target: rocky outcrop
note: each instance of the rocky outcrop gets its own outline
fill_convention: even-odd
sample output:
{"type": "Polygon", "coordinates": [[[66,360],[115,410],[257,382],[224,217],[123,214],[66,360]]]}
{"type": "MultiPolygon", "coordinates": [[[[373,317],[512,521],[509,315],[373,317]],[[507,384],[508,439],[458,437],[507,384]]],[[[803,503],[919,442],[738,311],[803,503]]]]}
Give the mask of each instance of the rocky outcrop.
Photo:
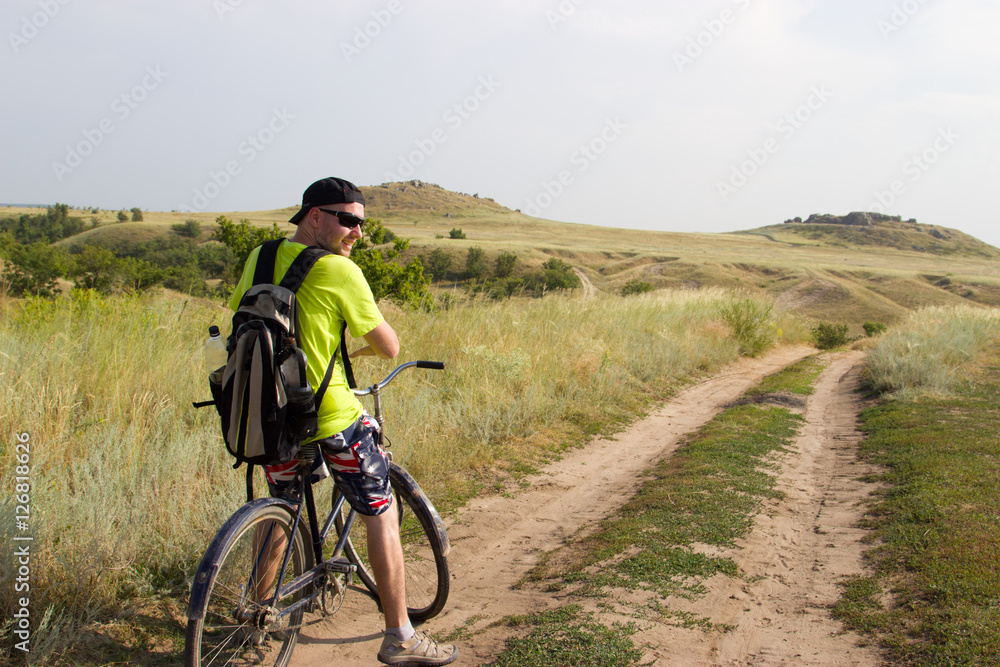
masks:
{"type": "MultiPolygon", "coordinates": [[[[873,212],[852,212],[844,216],[837,216],[829,214],[811,214],[804,222],[804,224],[836,224],[854,226],[869,226],[881,222],[901,222],[901,216],[891,216],[873,212]]],[[[786,220],[784,224],[802,223],[800,216],[795,218],[786,220]]],[[[910,219],[908,222],[916,224],[916,219],[910,219]]]]}

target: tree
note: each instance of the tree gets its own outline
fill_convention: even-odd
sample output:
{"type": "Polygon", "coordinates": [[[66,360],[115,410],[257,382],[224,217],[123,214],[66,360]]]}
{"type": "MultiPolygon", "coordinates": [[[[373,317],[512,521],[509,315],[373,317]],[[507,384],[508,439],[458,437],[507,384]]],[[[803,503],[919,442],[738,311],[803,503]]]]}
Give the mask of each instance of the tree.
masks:
{"type": "Polygon", "coordinates": [[[69,217],[69,206],[57,203],[53,206],[49,206],[44,214],[22,214],[16,218],[0,219],[0,231],[9,231],[18,243],[25,245],[41,241],[54,242],[82,232],[85,225],[80,217],[69,217]]]}
{"type": "Polygon", "coordinates": [[[128,221],[128,216],[124,210],[120,210],[117,214],[117,218],[118,222],[122,223],[128,221]]]}
{"type": "Polygon", "coordinates": [[[517,256],[512,253],[507,252],[503,252],[495,259],[495,277],[502,279],[512,276],[518,262],[517,256]]]}
{"type": "Polygon", "coordinates": [[[449,233],[449,238],[454,239],[465,239],[466,235],[461,228],[453,228],[449,233]]]}
{"type": "Polygon", "coordinates": [[[131,220],[134,221],[143,221],[143,215],[141,209],[137,207],[133,207],[131,210],[131,215],[132,213],[131,220]]]}
{"type": "Polygon", "coordinates": [[[487,269],[487,264],[485,258],[485,253],[481,247],[477,246],[473,246],[468,249],[466,259],[466,275],[473,280],[477,280],[483,276],[487,269]]]}
{"type": "Polygon", "coordinates": [[[573,270],[572,266],[560,259],[556,258],[552,258],[542,265],[545,285],[547,289],[570,289],[580,287],[582,283],[579,277],[573,270]]]}
{"type": "Polygon", "coordinates": [[[75,287],[83,289],[90,289],[105,295],[123,292],[136,292],[143,291],[163,281],[166,271],[144,260],[133,257],[120,257],[108,248],[86,245],[76,257],[70,273],[75,279],[75,287]]]}
{"type": "Polygon", "coordinates": [[[350,257],[361,269],[369,285],[376,300],[388,299],[402,305],[416,308],[433,309],[433,300],[428,288],[429,278],[424,275],[424,266],[418,257],[401,266],[396,261],[401,253],[409,247],[409,240],[393,236],[391,247],[387,247],[387,238],[390,233],[378,219],[367,219],[365,223],[365,233],[368,237],[360,239],[354,243],[350,257]]]}
{"type": "Polygon", "coordinates": [[[435,248],[430,253],[426,261],[427,265],[427,270],[433,281],[439,281],[445,279],[451,267],[452,261],[452,256],[441,248],[435,248]]]}
{"type": "Polygon", "coordinates": [[[57,284],[57,279],[65,275],[69,262],[65,252],[59,248],[43,242],[28,245],[14,244],[9,250],[8,262],[3,271],[3,279],[8,293],[14,296],[34,295],[44,297],[53,297],[61,291],[57,284]]]}
{"type": "Polygon", "coordinates": [[[230,249],[234,254],[238,268],[237,270],[241,270],[252,250],[266,241],[274,239],[285,238],[285,234],[274,222],[271,228],[252,226],[248,219],[243,219],[237,224],[223,216],[219,216],[216,220],[217,225],[216,238],[230,249]]]}

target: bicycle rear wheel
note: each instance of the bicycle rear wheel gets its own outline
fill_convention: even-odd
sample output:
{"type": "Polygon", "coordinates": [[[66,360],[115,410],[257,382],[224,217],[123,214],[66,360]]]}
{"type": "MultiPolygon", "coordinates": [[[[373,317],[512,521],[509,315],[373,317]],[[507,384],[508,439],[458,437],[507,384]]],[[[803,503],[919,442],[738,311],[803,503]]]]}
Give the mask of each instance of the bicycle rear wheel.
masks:
{"type": "Polygon", "coordinates": [[[185,664],[189,667],[215,665],[272,665],[276,667],[287,665],[296,644],[303,613],[303,608],[280,618],[276,614],[302,597],[302,592],[270,604],[277,588],[276,576],[285,550],[281,546],[291,540],[291,557],[283,580],[286,584],[313,566],[305,530],[300,526],[292,535],[293,507],[277,499],[259,499],[244,506],[228,520],[212,542],[195,576],[188,612],[189,619],[185,647],[185,664]],[[273,549],[277,555],[269,561],[262,555],[273,549]]]}
{"type": "MultiPolygon", "coordinates": [[[[396,463],[390,463],[390,480],[395,501],[389,511],[399,511],[400,534],[405,564],[406,597],[409,617],[414,621],[422,621],[434,617],[444,608],[449,594],[450,578],[447,557],[450,547],[440,516],[412,476],[396,463]]],[[[378,589],[368,562],[365,526],[360,518],[355,521],[345,548],[345,554],[357,567],[358,576],[377,600],[378,589]]],[[[349,507],[345,505],[335,521],[338,537],[342,532],[349,507]]]]}

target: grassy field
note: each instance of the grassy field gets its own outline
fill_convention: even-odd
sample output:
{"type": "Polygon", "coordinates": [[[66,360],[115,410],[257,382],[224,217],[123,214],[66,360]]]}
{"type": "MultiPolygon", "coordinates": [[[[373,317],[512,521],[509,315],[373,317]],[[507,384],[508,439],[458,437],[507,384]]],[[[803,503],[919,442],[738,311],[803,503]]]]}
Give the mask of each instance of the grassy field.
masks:
{"type": "MultiPolygon", "coordinates": [[[[442,508],[455,507],[477,493],[501,488],[562,450],[632,420],[685,382],[752,350],[748,336],[761,335],[763,343],[805,340],[815,322],[847,323],[857,337],[865,320],[896,325],[872,353],[868,372],[872,386],[898,394],[881,423],[918,433],[929,443],[963,442],[962,458],[950,449],[936,459],[969,467],[934,473],[981,490],[994,471],[989,421],[994,416],[995,318],[988,307],[1000,304],[1000,251],[943,228],[908,227],[873,238],[834,226],[784,225],[732,234],[672,233],[630,230],[537,220],[488,200],[413,182],[367,187],[368,213],[411,242],[409,257],[443,247],[461,264],[469,246],[481,246],[489,258],[514,251],[525,268],[536,268],[551,257],[562,258],[584,273],[599,291],[593,299],[574,294],[492,303],[466,299],[458,287],[437,283],[434,290],[458,294],[457,307],[431,314],[385,307],[385,313],[402,337],[402,361],[420,358],[446,361],[446,373],[410,374],[388,394],[389,435],[397,453],[442,508]],[[618,297],[620,287],[633,278],[650,282],[656,291],[635,297],[618,297]],[[932,251],[914,249],[924,236],[937,240],[932,251]],[[740,313],[767,314],[743,328],[740,313]],[[462,228],[466,239],[448,239],[451,228],[462,228]],[[971,461],[988,472],[973,479],[971,461]],[[941,395],[933,399],[920,394],[929,386],[941,395]],[[914,308],[937,306],[910,320],[914,308]]],[[[243,498],[242,476],[232,471],[209,410],[194,412],[189,402],[206,398],[202,366],[204,331],[211,322],[225,326],[230,314],[217,302],[159,292],[136,297],[101,298],[83,292],[51,301],[0,299],[0,351],[4,484],[14,489],[16,435],[30,436],[33,555],[33,655],[54,664],[103,664],[101,656],[144,664],[167,663],[181,640],[180,605],[205,543],[243,498]]],[[[975,583],[995,576],[981,563],[943,572],[944,580],[903,585],[915,557],[890,550],[878,579],[857,582],[845,600],[861,596],[859,619],[907,657],[910,645],[934,645],[949,626],[900,614],[863,591],[898,591],[911,610],[990,610],[1000,595],[975,583]]],[[[74,212],[97,226],[61,244],[104,235],[145,239],[170,234],[171,225],[196,219],[208,244],[217,213],[146,212],[144,222],[117,223],[114,212],[74,212]]],[[[946,482],[886,477],[901,488],[934,491],[900,513],[923,521],[924,507],[943,498],[946,482]]],[[[931,510],[956,521],[956,509],[971,508],[986,536],[995,507],[973,496],[931,510]]],[[[0,604],[12,610],[13,563],[8,549],[0,559],[0,604]]],[[[264,225],[287,220],[297,205],[266,211],[224,214],[264,225]]],[[[391,364],[365,359],[355,372],[363,383],[385,375],[391,364]]],[[[884,444],[886,464],[911,473],[913,448],[894,453],[884,444]]],[[[1,506],[5,544],[12,543],[14,505],[8,497],[1,506]]],[[[745,405],[746,417],[766,427],[773,410],[745,405]]],[[[941,540],[949,550],[934,553],[944,563],[962,544],[941,540]]],[[[587,616],[574,612],[573,627],[589,628],[587,616]]],[[[544,634],[549,618],[530,620],[544,634]]],[[[982,544],[970,531],[968,544],[982,544]]]]}
{"type": "Polygon", "coordinates": [[[1000,416],[1000,326],[995,317],[964,310],[931,310],[916,314],[899,331],[883,339],[868,361],[869,377],[896,391],[895,397],[863,412],[862,428],[868,434],[862,446],[862,456],[885,469],[879,480],[884,486],[870,508],[868,522],[873,531],[873,547],[868,555],[875,574],[849,581],[835,612],[851,627],[875,637],[893,664],[934,665],[993,665],[1000,654],[1000,492],[997,481],[1000,470],[1000,437],[995,426],[1000,416]],[[951,354],[944,383],[940,367],[944,345],[951,354]]]}
{"type": "MultiPolygon", "coordinates": [[[[0,303],[0,370],[5,411],[1,418],[4,460],[12,462],[17,434],[29,434],[31,451],[32,619],[38,619],[31,654],[57,664],[81,664],[112,659],[149,664],[171,660],[182,643],[182,608],[193,572],[213,533],[243,501],[243,481],[221,444],[214,412],[192,410],[190,402],[207,398],[203,366],[204,331],[212,322],[224,326],[229,312],[218,303],[170,294],[106,298],[80,291],[56,300],[7,300],[0,303]]],[[[684,382],[737,358],[741,345],[726,320],[726,313],[754,298],[721,290],[659,292],[632,298],[563,296],[478,303],[433,314],[385,308],[404,344],[399,362],[419,358],[445,361],[445,373],[420,372],[401,379],[384,397],[392,449],[444,511],[473,495],[515,481],[531,466],[635,418],[684,382]]],[[[8,549],[0,561],[1,605],[11,610],[16,563],[8,549]]],[[[767,318],[756,324],[769,345],[796,329],[793,321],[767,318]]],[[[365,359],[354,368],[362,384],[383,376],[393,364],[365,359]]],[[[4,541],[9,544],[15,530],[13,498],[2,504],[4,541]]],[[[14,489],[15,465],[0,472],[3,484],[14,489]]],[[[748,311],[768,313],[764,303],[748,311]]]]}

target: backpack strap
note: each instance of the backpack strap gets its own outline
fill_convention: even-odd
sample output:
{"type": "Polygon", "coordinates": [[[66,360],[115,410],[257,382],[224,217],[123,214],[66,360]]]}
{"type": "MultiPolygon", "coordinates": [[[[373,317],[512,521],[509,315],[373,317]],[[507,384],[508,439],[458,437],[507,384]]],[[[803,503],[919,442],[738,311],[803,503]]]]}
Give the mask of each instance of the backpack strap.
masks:
{"type": "MultiPolygon", "coordinates": [[[[295,292],[299,289],[311,269],[319,259],[333,253],[315,246],[309,246],[298,254],[280,282],[280,286],[295,292]]],[[[353,389],[357,387],[346,344],[346,321],[341,329],[341,340],[339,351],[349,387],[353,389]]],[[[315,402],[318,410],[331,380],[338,352],[336,350],[329,363],[327,370],[320,386],[316,393],[316,398],[315,402]]],[[[274,243],[271,259],[272,265],[271,274],[273,277],[273,257],[281,241],[273,242],[266,242],[260,252],[257,266],[259,271],[261,258],[269,244],[274,243]]],[[[257,276],[255,272],[255,282],[257,276]]]]}
{"type": "Polygon", "coordinates": [[[263,243],[259,251],[254,274],[253,285],[266,284],[274,283],[274,271],[277,252],[278,248],[285,239],[277,239],[263,243]]]}
{"type": "MultiPolygon", "coordinates": [[[[346,339],[346,321],[341,329],[341,342],[339,347],[339,353],[343,360],[343,364],[348,386],[352,389],[357,387],[347,348],[346,339]]],[[[316,394],[315,403],[318,410],[327,389],[332,378],[332,374],[338,352],[335,351],[322,382],[316,394]]]]}
{"type": "Polygon", "coordinates": [[[302,283],[313,266],[321,257],[332,254],[330,252],[314,246],[310,246],[299,253],[280,282],[280,286],[295,292],[299,289],[302,283]]]}

